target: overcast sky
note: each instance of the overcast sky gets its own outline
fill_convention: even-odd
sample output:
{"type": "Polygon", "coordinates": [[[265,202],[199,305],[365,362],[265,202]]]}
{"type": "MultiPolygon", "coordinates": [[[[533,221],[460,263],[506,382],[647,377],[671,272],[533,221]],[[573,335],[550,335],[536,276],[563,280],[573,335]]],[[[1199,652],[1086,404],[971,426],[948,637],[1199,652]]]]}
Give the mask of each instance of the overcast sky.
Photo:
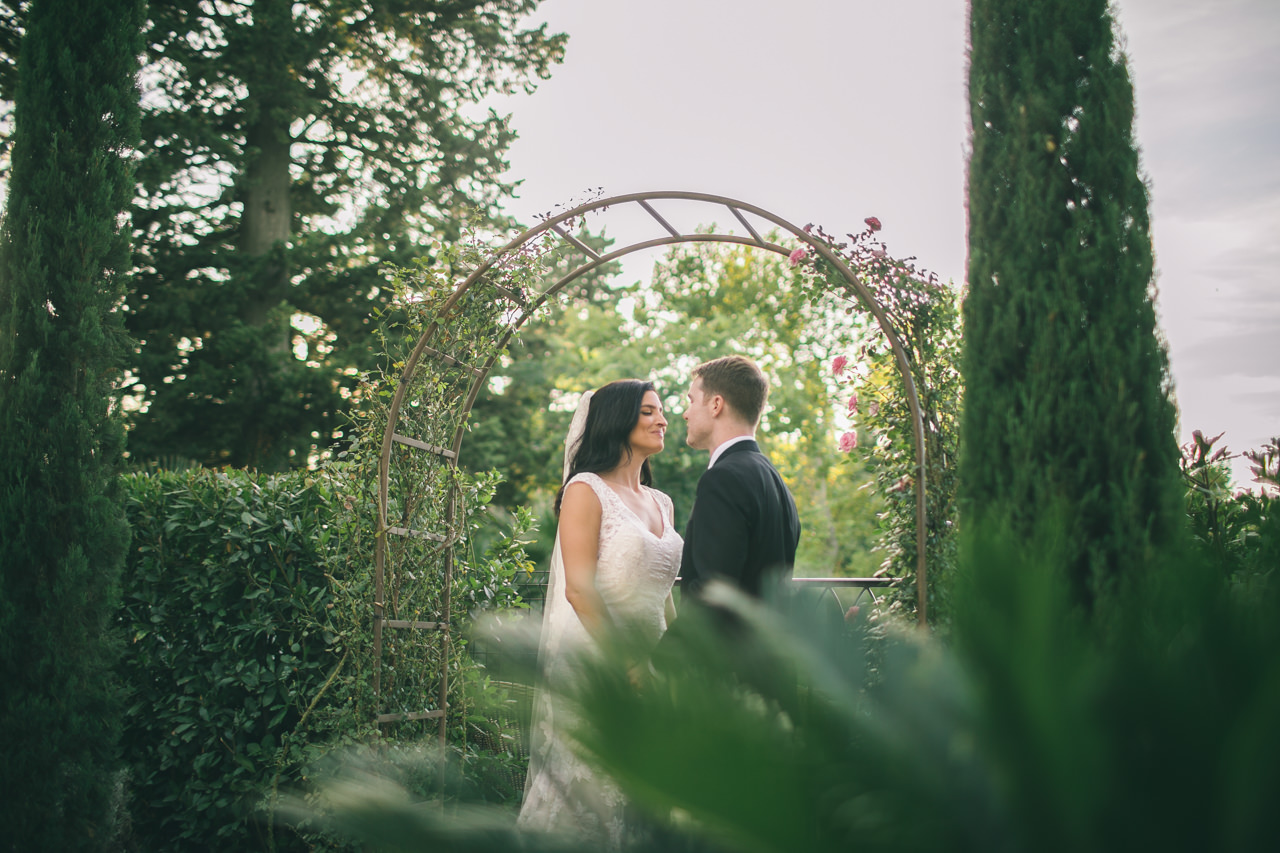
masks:
{"type": "MultiPolygon", "coordinates": [[[[964,276],[965,61],[966,39],[963,0],[645,0],[544,0],[538,18],[570,36],[567,59],[534,95],[500,100],[494,106],[510,114],[521,139],[511,149],[509,178],[524,181],[511,211],[529,225],[552,207],[586,199],[598,187],[607,195],[654,190],[686,190],[720,194],[759,205],[797,224],[816,222],[837,233],[856,229],[867,215],[881,218],[890,252],[917,256],[924,266],[959,284],[964,276]]],[[[1161,325],[1168,338],[1184,439],[1195,429],[1217,434],[1237,453],[1280,433],[1280,133],[1280,2],[1265,0],[1121,0],[1118,9],[1137,91],[1137,134],[1151,186],[1161,325]]],[[[622,241],[657,235],[653,224],[611,215],[594,223],[622,241]]],[[[667,213],[678,229],[708,224],[705,211],[676,206],[667,213]]],[[[647,278],[653,255],[626,266],[628,280],[647,278]]],[[[1236,464],[1237,482],[1247,482],[1246,467],[1236,464]]]]}

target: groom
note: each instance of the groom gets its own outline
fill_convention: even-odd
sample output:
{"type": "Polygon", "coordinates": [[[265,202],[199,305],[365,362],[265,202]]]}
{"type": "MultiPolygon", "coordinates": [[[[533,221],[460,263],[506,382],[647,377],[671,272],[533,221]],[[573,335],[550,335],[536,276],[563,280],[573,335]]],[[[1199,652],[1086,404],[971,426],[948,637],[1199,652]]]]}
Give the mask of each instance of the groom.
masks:
{"type": "Polygon", "coordinates": [[[695,449],[711,451],[710,464],[698,482],[695,500],[686,530],[681,568],[683,601],[696,598],[711,579],[721,579],[758,598],[766,593],[766,585],[791,579],[801,527],[794,500],[777,471],[753,439],[769,391],[765,375],[752,361],[740,356],[727,356],[695,367],[684,418],[687,424],[687,443],[695,449]]]}

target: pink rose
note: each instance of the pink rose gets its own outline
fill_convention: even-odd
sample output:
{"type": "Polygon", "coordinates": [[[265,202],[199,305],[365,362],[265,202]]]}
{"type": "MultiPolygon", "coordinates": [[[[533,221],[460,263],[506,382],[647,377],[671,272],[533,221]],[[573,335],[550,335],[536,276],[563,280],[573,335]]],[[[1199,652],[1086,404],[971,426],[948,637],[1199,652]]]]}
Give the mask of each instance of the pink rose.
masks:
{"type": "Polygon", "coordinates": [[[864,222],[872,232],[878,232],[882,227],[881,223],[876,217],[872,216],[865,219],[864,222]]]}
{"type": "Polygon", "coordinates": [[[852,414],[857,414],[859,401],[856,392],[848,399],[848,411],[852,414]]]}
{"type": "Polygon", "coordinates": [[[805,247],[800,247],[791,252],[788,258],[791,266],[794,267],[804,260],[808,253],[805,247]]]}
{"type": "Polygon", "coordinates": [[[840,376],[848,362],[847,357],[841,355],[834,358],[831,364],[831,370],[834,376],[840,376]]]}
{"type": "Polygon", "coordinates": [[[857,435],[856,431],[849,431],[840,436],[838,448],[842,453],[848,453],[855,449],[857,445],[857,435]]]}
{"type": "Polygon", "coordinates": [[[853,621],[859,615],[860,609],[858,605],[853,605],[846,610],[844,617],[845,621],[853,621]]]}

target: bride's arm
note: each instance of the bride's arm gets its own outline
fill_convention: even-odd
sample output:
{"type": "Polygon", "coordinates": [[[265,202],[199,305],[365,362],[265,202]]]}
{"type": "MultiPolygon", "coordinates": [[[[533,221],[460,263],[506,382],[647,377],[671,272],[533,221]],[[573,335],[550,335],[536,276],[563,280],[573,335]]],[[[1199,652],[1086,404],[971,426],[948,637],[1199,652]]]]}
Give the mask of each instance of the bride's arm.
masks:
{"type": "Polygon", "coordinates": [[[559,536],[565,575],[565,596],[585,628],[598,640],[603,639],[610,626],[610,616],[595,584],[602,512],[600,501],[589,485],[579,482],[570,485],[563,494],[559,523],[559,536]]]}

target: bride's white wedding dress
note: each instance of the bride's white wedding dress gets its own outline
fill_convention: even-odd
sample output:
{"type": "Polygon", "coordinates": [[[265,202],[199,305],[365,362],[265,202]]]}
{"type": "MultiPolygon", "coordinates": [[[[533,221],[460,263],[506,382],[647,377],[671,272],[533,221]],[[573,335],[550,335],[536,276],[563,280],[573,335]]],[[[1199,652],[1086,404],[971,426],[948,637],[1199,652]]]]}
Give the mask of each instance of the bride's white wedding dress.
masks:
{"type": "MultiPolygon", "coordinates": [[[[623,796],[613,783],[579,758],[566,734],[575,722],[572,711],[549,690],[540,689],[535,697],[532,721],[530,767],[518,824],[521,829],[573,833],[606,848],[620,848],[626,832],[623,796]]],[[[655,644],[666,629],[665,602],[681,564],[682,538],[674,529],[673,506],[669,496],[646,486],[646,491],[658,503],[663,521],[662,536],[655,535],[598,475],[584,472],[575,476],[569,483],[584,482],[592,488],[601,503],[602,513],[596,579],[597,587],[614,621],[638,629],[655,644]]],[[[575,659],[595,646],[564,594],[564,573],[557,534],[547,591],[539,653],[539,666],[551,686],[573,683],[575,659]]]]}

